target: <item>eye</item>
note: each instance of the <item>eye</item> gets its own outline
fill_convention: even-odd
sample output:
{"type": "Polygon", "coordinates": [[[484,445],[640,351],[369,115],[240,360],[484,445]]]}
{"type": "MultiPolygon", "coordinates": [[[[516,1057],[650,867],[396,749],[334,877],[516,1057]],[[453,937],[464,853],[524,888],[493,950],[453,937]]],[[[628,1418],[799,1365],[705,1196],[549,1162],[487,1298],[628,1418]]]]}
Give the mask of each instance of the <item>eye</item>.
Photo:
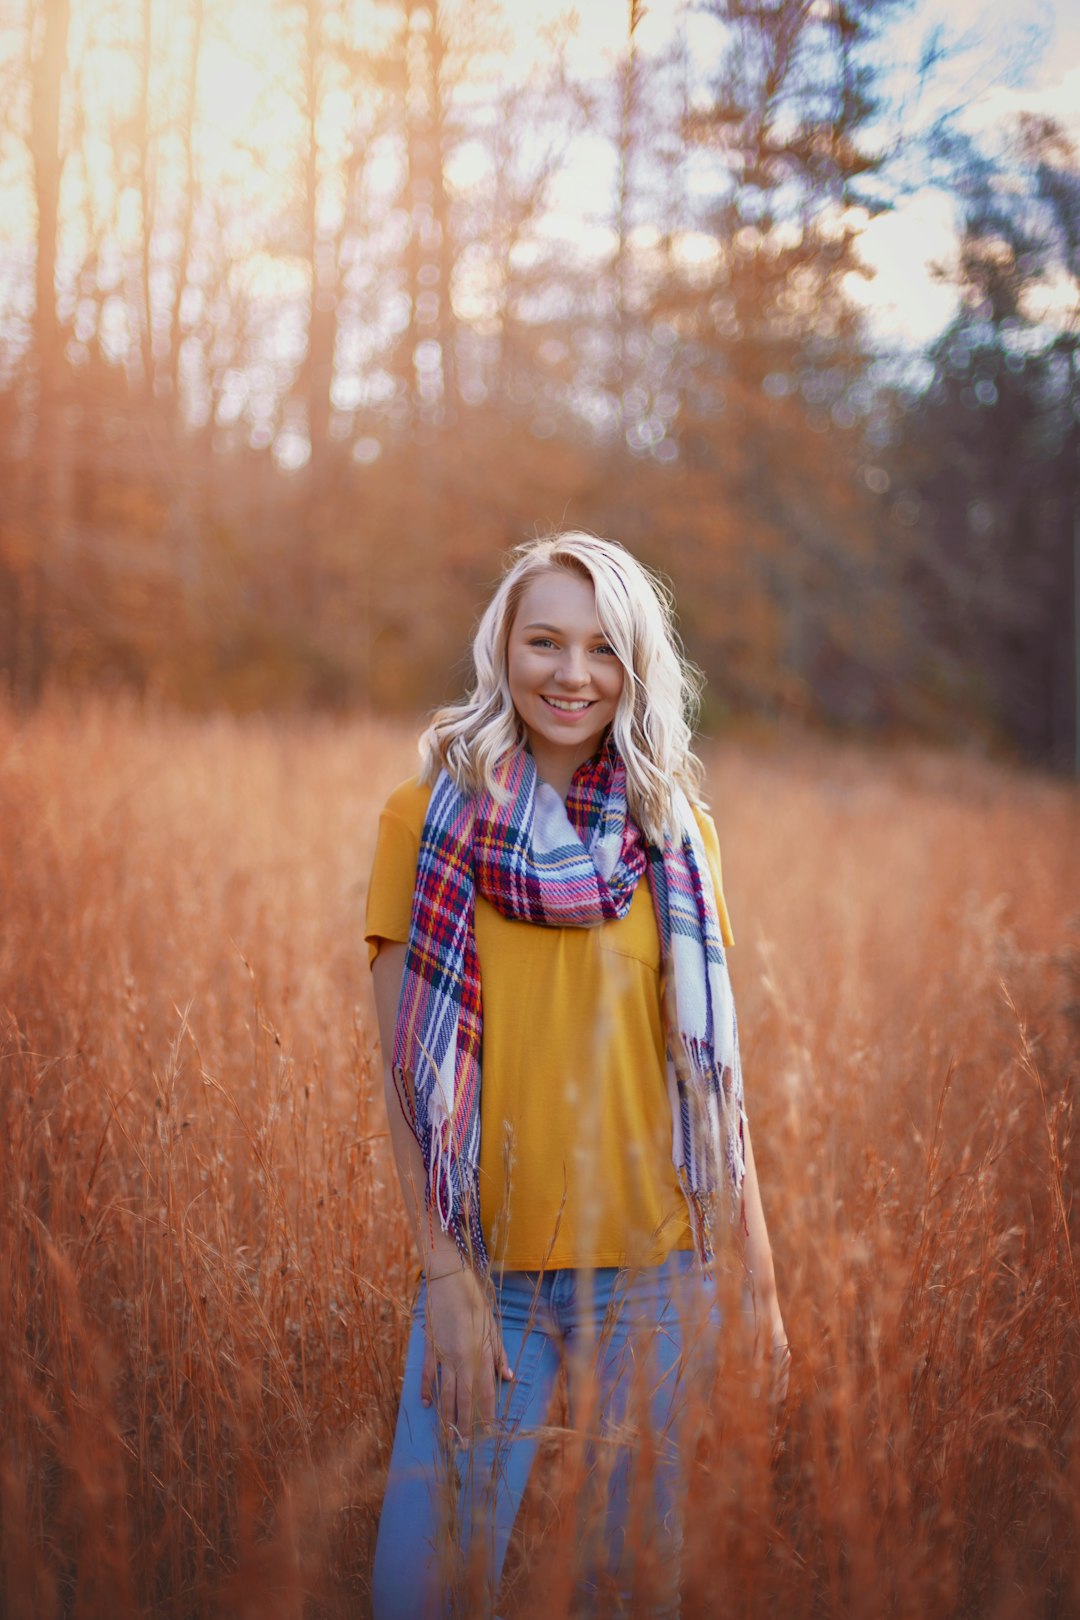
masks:
{"type": "Polygon", "coordinates": [[[615,650],[609,643],[602,643],[593,650],[605,656],[618,657],[615,650]]]}
{"type": "Polygon", "coordinates": [[[544,636],[538,636],[530,639],[529,646],[544,648],[551,647],[555,645],[551,638],[544,636]]]}

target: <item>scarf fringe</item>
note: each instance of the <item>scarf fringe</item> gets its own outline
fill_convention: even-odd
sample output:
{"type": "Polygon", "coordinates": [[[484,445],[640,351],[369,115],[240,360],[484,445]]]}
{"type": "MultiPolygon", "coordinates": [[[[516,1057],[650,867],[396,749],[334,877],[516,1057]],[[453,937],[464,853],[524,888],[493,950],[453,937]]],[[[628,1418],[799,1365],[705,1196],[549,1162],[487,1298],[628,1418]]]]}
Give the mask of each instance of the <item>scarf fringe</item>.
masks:
{"type": "Polygon", "coordinates": [[[461,1157],[455,1162],[450,1150],[450,1129],[446,1127],[440,1133],[444,1138],[430,1155],[431,1166],[426,1189],[430,1231],[433,1235],[434,1213],[438,1213],[441,1230],[452,1237],[464,1262],[485,1275],[489,1268],[489,1259],[480,1216],[479,1173],[464,1166],[461,1157]]]}
{"type": "MultiPolygon", "coordinates": [[[[444,1118],[438,1126],[420,1126],[412,1107],[410,1088],[405,1082],[403,1069],[395,1065],[393,1072],[395,1087],[404,1118],[417,1141],[426,1167],[425,1192],[429,1236],[434,1236],[436,1214],[442,1232],[452,1237],[464,1261],[486,1274],[489,1262],[480,1216],[479,1168],[472,1166],[468,1152],[453,1152],[453,1124],[444,1118]]],[[[474,1154],[478,1163],[478,1131],[474,1154]]]]}

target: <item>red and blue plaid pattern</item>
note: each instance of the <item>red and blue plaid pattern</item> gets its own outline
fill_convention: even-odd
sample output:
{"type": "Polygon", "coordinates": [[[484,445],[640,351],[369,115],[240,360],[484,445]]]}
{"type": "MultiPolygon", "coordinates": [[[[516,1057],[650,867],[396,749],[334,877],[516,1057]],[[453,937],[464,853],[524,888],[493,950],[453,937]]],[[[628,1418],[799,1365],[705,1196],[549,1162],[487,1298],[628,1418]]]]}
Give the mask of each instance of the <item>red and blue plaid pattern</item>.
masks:
{"type": "Polygon", "coordinates": [[[504,916],[548,927],[587,927],[625,916],[642,875],[648,873],[662,948],[669,1093],[673,1112],[673,1152],[703,1259],[710,1258],[713,1213],[723,1153],[736,1197],[742,1180],[742,1086],[735,1017],[715,902],[697,827],[684,794],[675,794],[683,835],[651,847],[627,812],[625,767],[610,734],[599,752],[576,771],[564,805],[553,788],[538,781],[532,755],[522,747],[505,756],[497,772],[505,803],[488,794],[467,796],[444,771],[434,786],[422,833],[392,1063],[398,1096],[427,1166],[427,1207],[475,1266],[486,1271],[489,1259],[479,1217],[480,1098],[483,1004],[474,928],[476,893],[482,893],[504,916]]]}

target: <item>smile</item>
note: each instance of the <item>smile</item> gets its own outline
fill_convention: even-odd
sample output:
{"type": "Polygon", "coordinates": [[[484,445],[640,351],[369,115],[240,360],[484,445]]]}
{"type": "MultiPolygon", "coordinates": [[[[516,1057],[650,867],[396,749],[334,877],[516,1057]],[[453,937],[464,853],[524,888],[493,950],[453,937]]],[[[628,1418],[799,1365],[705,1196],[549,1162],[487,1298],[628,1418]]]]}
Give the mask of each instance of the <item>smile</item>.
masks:
{"type": "Polygon", "coordinates": [[[543,702],[561,712],[577,713],[583,711],[592,706],[593,700],[571,700],[554,698],[541,695],[543,702]]]}

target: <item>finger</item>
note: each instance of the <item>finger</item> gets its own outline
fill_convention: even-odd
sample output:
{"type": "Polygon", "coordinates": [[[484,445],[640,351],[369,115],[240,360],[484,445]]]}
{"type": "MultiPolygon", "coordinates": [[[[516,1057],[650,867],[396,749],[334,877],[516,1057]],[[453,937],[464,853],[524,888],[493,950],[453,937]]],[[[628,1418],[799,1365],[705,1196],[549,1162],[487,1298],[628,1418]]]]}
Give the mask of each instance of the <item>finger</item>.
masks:
{"type": "Polygon", "coordinates": [[[456,1426],[463,1441],[467,1441],[473,1418],[473,1390],[469,1378],[462,1376],[456,1384],[457,1404],[456,1426]]]}
{"type": "Polygon", "coordinates": [[[478,1422],[487,1425],[494,1424],[496,1405],[494,1367],[489,1363],[480,1373],[472,1392],[475,1405],[475,1415],[478,1422]]]}
{"type": "Polygon", "coordinates": [[[508,1357],[500,1330],[495,1326],[493,1334],[493,1357],[496,1375],[502,1379],[513,1380],[514,1373],[508,1357]]]}
{"type": "Polygon", "coordinates": [[[421,1379],[421,1399],[423,1407],[430,1407],[434,1394],[436,1370],[436,1358],[433,1344],[429,1338],[425,1342],[425,1348],[421,1379]]]}
{"type": "Polygon", "coordinates": [[[439,1384],[439,1414],[445,1425],[453,1427],[457,1422],[457,1383],[456,1376],[452,1368],[445,1361],[442,1366],[439,1384]]]}

